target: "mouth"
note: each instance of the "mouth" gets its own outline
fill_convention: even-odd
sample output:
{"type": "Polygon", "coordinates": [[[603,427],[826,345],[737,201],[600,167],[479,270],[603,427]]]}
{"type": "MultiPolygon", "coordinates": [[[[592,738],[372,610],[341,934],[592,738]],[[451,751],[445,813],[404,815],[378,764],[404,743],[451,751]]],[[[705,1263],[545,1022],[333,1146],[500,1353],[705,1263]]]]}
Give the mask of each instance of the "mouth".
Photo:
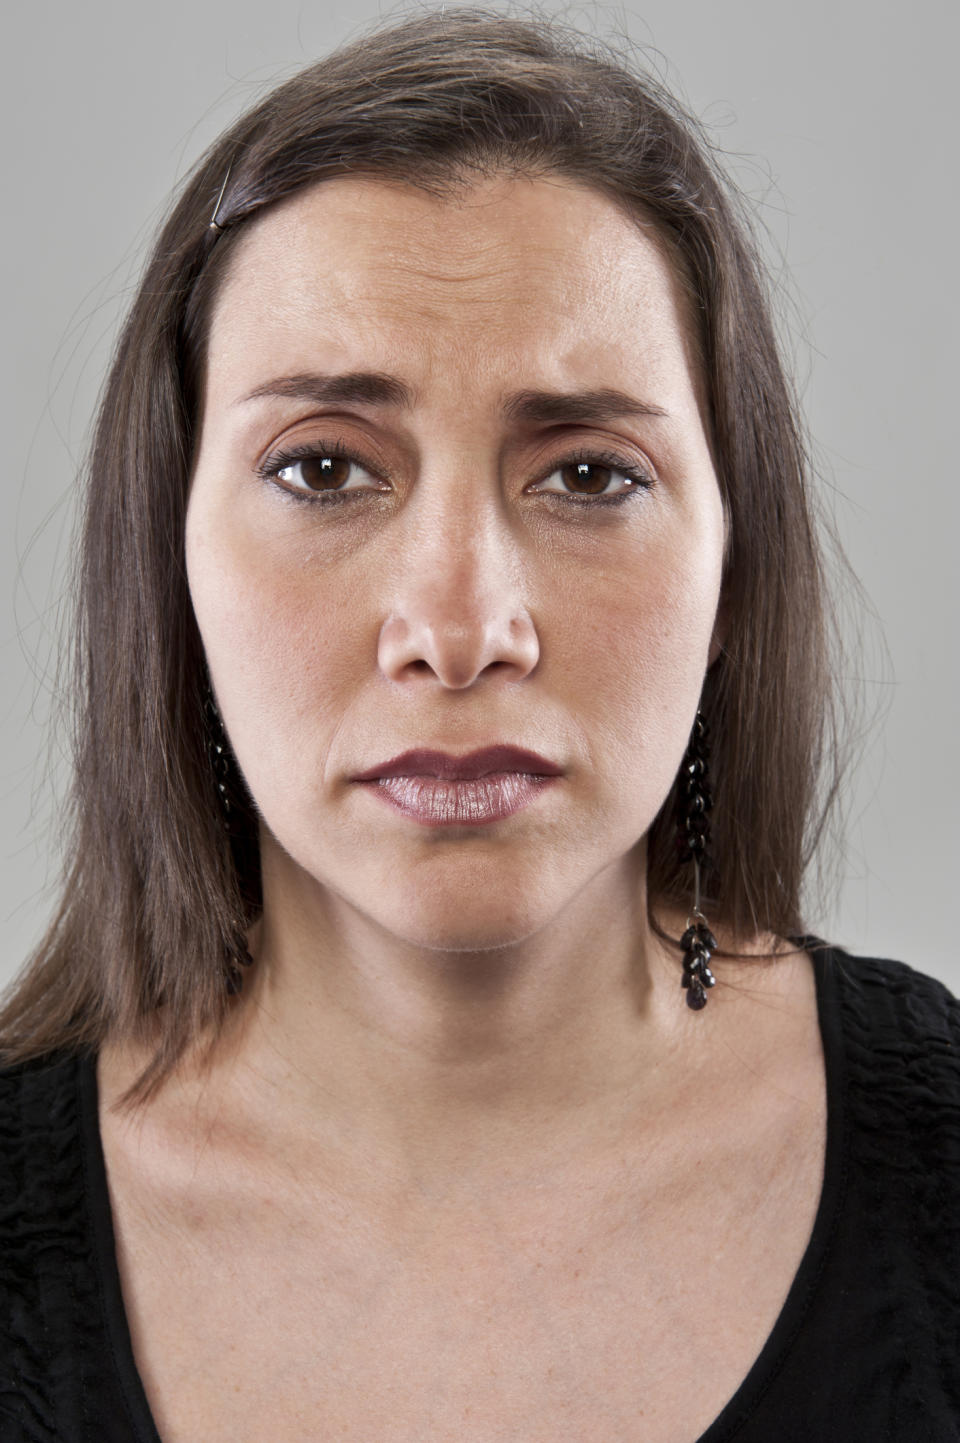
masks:
{"type": "Polygon", "coordinates": [[[460,757],[437,750],[421,749],[410,750],[354,776],[352,780],[360,782],[376,782],[399,778],[418,778],[451,783],[472,781],[496,775],[521,775],[529,777],[554,777],[562,774],[561,767],[532,751],[506,744],[498,744],[480,749],[460,757]]]}
{"type": "Polygon", "coordinates": [[[361,784],[366,790],[404,816],[424,826],[439,827],[472,827],[485,826],[502,820],[525,808],[557,783],[557,776],[515,771],[485,773],[477,778],[448,779],[427,775],[403,775],[377,778],[361,784]]]}

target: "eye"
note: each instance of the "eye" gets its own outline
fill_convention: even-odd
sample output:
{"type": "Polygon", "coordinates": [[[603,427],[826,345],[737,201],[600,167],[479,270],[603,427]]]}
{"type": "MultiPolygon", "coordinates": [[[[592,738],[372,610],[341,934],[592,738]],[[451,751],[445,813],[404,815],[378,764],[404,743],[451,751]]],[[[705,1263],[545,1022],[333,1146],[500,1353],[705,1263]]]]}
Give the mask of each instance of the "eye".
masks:
{"type": "MultiPolygon", "coordinates": [[[[295,497],[322,502],[336,502],[390,489],[361,459],[350,454],[340,442],[330,447],[311,443],[272,454],[259,466],[257,474],[295,497]]],[[[574,504],[591,505],[619,503],[651,486],[654,479],[649,472],[614,454],[592,452],[566,458],[530,490],[534,493],[553,496],[574,504]],[[560,486],[548,486],[555,477],[560,486]]]]}
{"type": "Polygon", "coordinates": [[[624,501],[629,497],[649,489],[653,482],[652,474],[617,455],[590,453],[567,458],[533,488],[535,494],[547,494],[583,504],[592,504],[624,501]],[[552,488],[546,484],[558,477],[560,485],[552,488]]]}
{"type": "Polygon", "coordinates": [[[339,444],[328,448],[312,444],[272,454],[259,466],[257,474],[263,479],[273,482],[291,494],[317,500],[337,500],[346,494],[350,496],[388,489],[358,458],[352,456],[339,444]]]}

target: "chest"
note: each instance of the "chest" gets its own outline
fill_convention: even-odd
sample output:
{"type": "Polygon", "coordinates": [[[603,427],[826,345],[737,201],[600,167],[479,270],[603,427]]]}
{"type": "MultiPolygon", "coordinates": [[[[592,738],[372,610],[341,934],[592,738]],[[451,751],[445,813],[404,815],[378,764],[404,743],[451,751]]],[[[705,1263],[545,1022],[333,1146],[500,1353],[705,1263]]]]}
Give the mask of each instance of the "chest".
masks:
{"type": "Polygon", "coordinates": [[[711,1145],[679,1167],[650,1157],[577,1182],[565,1197],[505,1194],[485,1208],[419,1208],[387,1220],[366,1201],[328,1195],[313,1199],[252,1196],[190,1211],[119,1192],[114,1199],[120,1270],[137,1363],[163,1443],[345,1440],[349,1443],[412,1443],[416,1440],[498,1443],[575,1437],[585,1443],[695,1443],[749,1372],[783,1305],[808,1240],[820,1195],[823,1119],[806,1109],[774,1136],[748,1149],[711,1145]]]}

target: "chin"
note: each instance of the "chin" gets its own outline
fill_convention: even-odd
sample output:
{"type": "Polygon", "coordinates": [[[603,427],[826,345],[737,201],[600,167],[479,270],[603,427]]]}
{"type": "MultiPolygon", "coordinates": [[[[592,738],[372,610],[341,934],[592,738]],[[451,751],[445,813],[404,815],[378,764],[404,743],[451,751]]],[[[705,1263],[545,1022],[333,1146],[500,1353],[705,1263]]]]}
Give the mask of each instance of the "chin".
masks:
{"type": "Polygon", "coordinates": [[[385,904],[389,899],[383,896],[374,916],[379,925],[412,945],[433,951],[464,952],[480,952],[508,948],[520,943],[541,929],[551,919],[552,911],[541,902],[538,907],[531,898],[521,898],[513,902],[501,892],[494,902],[490,894],[479,887],[472,897],[435,895],[421,901],[408,895],[397,901],[397,908],[391,914],[385,904]]]}

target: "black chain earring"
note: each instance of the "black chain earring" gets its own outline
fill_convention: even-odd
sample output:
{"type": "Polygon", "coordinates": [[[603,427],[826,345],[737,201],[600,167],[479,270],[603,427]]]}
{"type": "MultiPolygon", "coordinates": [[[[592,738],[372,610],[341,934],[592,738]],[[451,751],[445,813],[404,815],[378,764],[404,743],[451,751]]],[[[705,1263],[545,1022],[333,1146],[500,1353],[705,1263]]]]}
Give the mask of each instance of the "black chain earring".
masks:
{"type": "MultiPolygon", "coordinates": [[[[208,756],[216,790],[223,827],[231,844],[237,833],[237,823],[242,794],[236,767],[222,720],[211,688],[208,682],[204,704],[208,756]]],[[[230,946],[225,949],[225,989],[231,996],[241,992],[243,984],[243,970],[251,966],[254,960],[248,949],[245,930],[237,918],[230,946]]]]}
{"type": "Polygon", "coordinates": [[[694,894],[693,907],[680,943],[684,955],[681,985],[686,991],[687,1005],[694,1010],[701,1010],[707,1003],[706,990],[714,986],[716,980],[708,964],[718,945],[701,910],[701,887],[702,873],[708,864],[709,813],[713,805],[708,783],[709,731],[705,718],[698,709],[688,747],[681,766],[678,802],[679,820],[679,849],[681,862],[692,862],[694,877],[694,894]]]}

